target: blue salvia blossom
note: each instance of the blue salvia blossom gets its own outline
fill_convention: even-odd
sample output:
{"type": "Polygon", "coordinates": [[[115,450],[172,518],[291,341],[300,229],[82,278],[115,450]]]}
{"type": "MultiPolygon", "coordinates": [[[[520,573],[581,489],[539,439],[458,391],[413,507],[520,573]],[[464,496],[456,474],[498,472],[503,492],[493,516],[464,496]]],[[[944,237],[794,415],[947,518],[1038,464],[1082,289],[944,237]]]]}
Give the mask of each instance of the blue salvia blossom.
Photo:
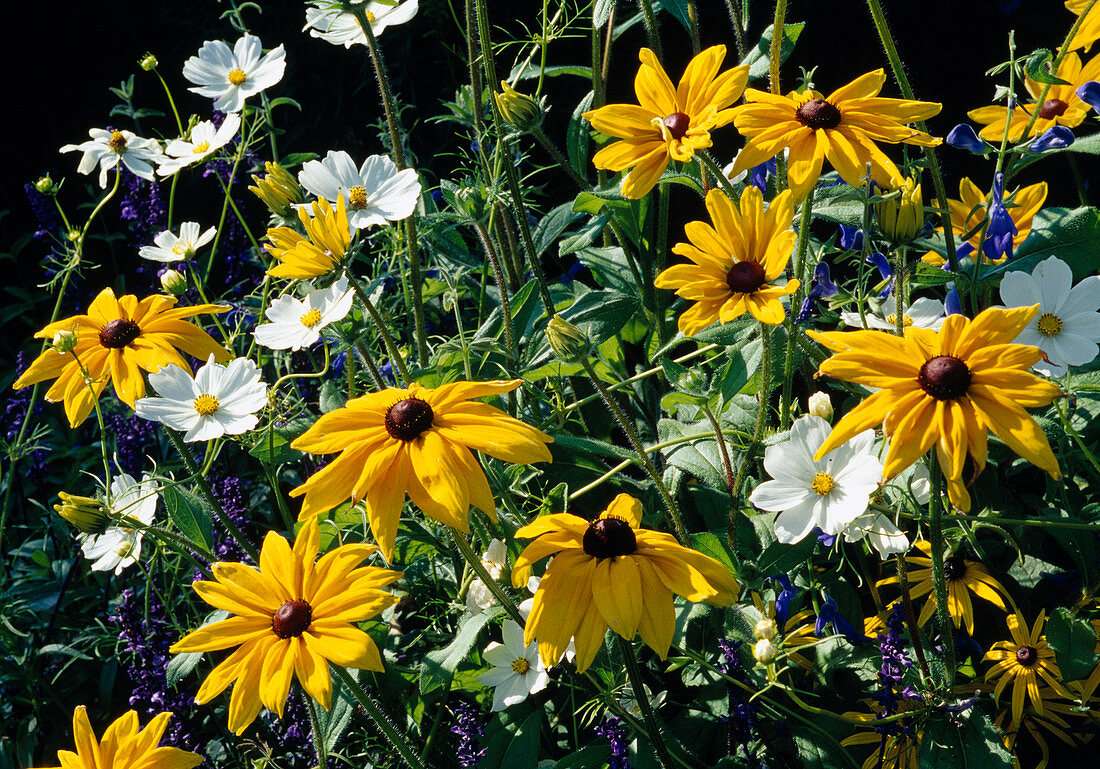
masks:
{"type": "Polygon", "coordinates": [[[1065,126],[1057,125],[1048,129],[1037,139],[1029,145],[1029,151],[1036,153],[1040,153],[1052,150],[1063,149],[1073,144],[1075,138],[1071,129],[1065,126]]]}
{"type": "Polygon", "coordinates": [[[796,317],[795,322],[799,323],[808,321],[819,312],[817,304],[821,299],[833,297],[839,293],[839,288],[831,279],[831,274],[829,266],[826,262],[820,261],[815,268],[810,290],[804,300],[796,317]]]}
{"type": "Polygon", "coordinates": [[[136,245],[146,245],[153,242],[153,238],[167,226],[167,208],[156,183],[147,181],[122,168],[121,193],[119,208],[119,218],[127,224],[136,245]]]}
{"type": "Polygon", "coordinates": [[[483,734],[483,726],[475,710],[463,701],[455,706],[455,721],[450,730],[458,739],[456,756],[460,769],[471,769],[477,766],[486,753],[486,749],[478,745],[483,734]]]}
{"type": "Polygon", "coordinates": [[[880,274],[881,282],[885,282],[885,286],[879,293],[880,298],[886,298],[892,292],[893,284],[893,271],[888,259],[881,252],[873,251],[866,256],[867,263],[874,265],[880,274]]]}
{"type": "Polygon", "coordinates": [[[859,227],[839,224],[839,244],[842,249],[847,250],[862,250],[864,233],[859,227]]]}
{"type": "Polygon", "coordinates": [[[861,644],[871,640],[858,631],[841,613],[838,605],[832,597],[824,593],[825,597],[818,611],[814,632],[816,636],[823,637],[830,627],[834,633],[843,635],[851,644],[861,644]]]}
{"type": "Polygon", "coordinates": [[[24,189],[35,223],[35,230],[32,236],[37,240],[43,240],[51,237],[63,237],[63,224],[55,205],[50,197],[41,193],[30,183],[24,183],[24,189]]]}
{"type": "MultiPolygon", "coordinates": [[[[729,743],[728,752],[734,756],[739,749],[745,760],[745,766],[751,769],[763,769],[763,764],[757,756],[752,744],[760,728],[757,711],[742,689],[727,683],[728,709],[729,715],[718,720],[727,726],[729,743]]],[[[725,638],[719,638],[718,643],[722,658],[717,667],[723,674],[745,683],[750,683],[739,654],[743,641],[731,641],[725,638]]]]}
{"type": "Polygon", "coordinates": [[[609,716],[595,730],[598,735],[608,740],[610,744],[610,755],[608,761],[608,769],[632,769],[629,761],[625,728],[622,719],[615,716],[609,716]]]}
{"type": "Polygon", "coordinates": [[[1095,111],[1100,112],[1100,82],[1094,81],[1089,81],[1076,89],[1075,93],[1083,102],[1087,104],[1095,111]]]}
{"type": "Polygon", "coordinates": [[[982,245],[982,251],[986,258],[993,261],[998,261],[1003,258],[1011,259],[1013,254],[1013,239],[1018,233],[1018,229],[1003,202],[1004,173],[998,172],[995,176],[988,213],[989,220],[984,241],[982,245]]]}
{"type": "Polygon", "coordinates": [[[975,154],[981,154],[988,150],[986,143],[980,139],[972,126],[964,123],[955,126],[948,134],[945,141],[950,146],[968,151],[975,154]]]}

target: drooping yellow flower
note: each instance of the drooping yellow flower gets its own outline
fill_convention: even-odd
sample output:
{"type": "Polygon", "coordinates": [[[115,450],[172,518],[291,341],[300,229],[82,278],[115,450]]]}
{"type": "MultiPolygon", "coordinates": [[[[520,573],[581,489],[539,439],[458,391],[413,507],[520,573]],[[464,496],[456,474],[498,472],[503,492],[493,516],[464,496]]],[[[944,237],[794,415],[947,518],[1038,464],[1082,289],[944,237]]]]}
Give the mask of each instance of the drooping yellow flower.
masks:
{"type": "Polygon", "coordinates": [[[1007,620],[1012,640],[996,642],[982,660],[997,662],[986,674],[984,680],[998,679],[994,692],[994,699],[999,700],[1000,695],[1009,683],[1013,682],[1012,703],[1012,725],[1019,727],[1026,697],[1038,715],[1043,716],[1043,699],[1039,687],[1041,677],[1059,696],[1073,698],[1061,684],[1062,675],[1042,631],[1045,623],[1045,610],[1039,614],[1029,633],[1026,622],[1018,612],[1008,615],[1007,620]]]}
{"type": "Polygon", "coordinates": [[[676,289],[677,295],[696,303],[679,318],[678,328],[688,337],[717,321],[725,323],[748,312],[763,323],[777,325],[783,322],[786,313],[779,298],[793,293],[799,286],[799,280],[789,279],[785,285],[771,285],[783,275],[798,236],[790,228],[793,217],[793,199],[789,190],[778,195],[765,212],[761,190],[749,184],[742,193],[739,210],[721,189],[712,189],[705,198],[714,227],[700,221],[687,223],[684,231],[691,243],[677,243],[672,252],[691,260],[691,264],[673,265],[660,273],[654,282],[655,287],[676,289]]]}
{"type": "Polygon", "coordinates": [[[900,196],[880,201],[875,207],[875,214],[881,231],[895,243],[905,243],[914,238],[924,226],[924,215],[922,189],[917,178],[907,176],[898,190],[900,196]]]}
{"type": "Polygon", "coordinates": [[[903,143],[937,147],[943,140],[903,125],[931,117],[943,107],[937,103],[878,97],[886,77],[883,69],[879,69],[862,76],[825,97],[816,91],[792,92],[786,96],[750,89],[744,93],[747,103],[734,108],[736,129],[751,139],[737,157],[731,175],[736,175],[768,160],[788,147],[788,184],[797,201],[803,200],[819,178],[824,160],[828,160],[844,181],[853,186],[862,186],[869,162],[873,180],[882,188],[892,189],[902,185],[902,175],[894,164],[874,142],[903,143]]]}
{"type": "Polygon", "coordinates": [[[304,691],[327,710],[331,704],[332,687],[328,663],[347,668],[383,671],[383,663],[374,641],[354,624],[376,615],[398,602],[398,597],[379,589],[399,579],[403,573],[359,564],[378,548],[367,544],[348,544],[333,549],[317,560],[320,544],[317,518],[307,521],[298,534],[292,551],[288,541],[272,531],[267,534],[261,551],[259,569],[244,563],[216,563],[211,566],[215,581],[195,581],[192,586],[206,603],[236,615],[193,631],[171,647],[170,652],[206,652],[238,647],[210,673],[194,698],[199,705],[210,701],[236,680],[229,706],[228,727],[239,736],[256,717],[262,706],[282,716],[292,678],[296,676],[304,691]]]}
{"type": "MultiPolygon", "coordinates": [[[[969,178],[963,178],[959,184],[960,199],[947,199],[952,226],[958,245],[968,244],[974,253],[981,253],[980,244],[990,195],[981,191],[969,178]]],[[[1024,187],[1006,196],[1004,204],[1017,229],[1017,234],[1013,236],[1012,246],[1014,250],[1022,244],[1029,234],[1034,217],[1041,208],[1047,196],[1048,186],[1046,181],[1024,187]]],[[[946,261],[944,257],[934,251],[928,251],[922,258],[923,262],[941,267],[946,261]]],[[[936,231],[942,233],[945,229],[939,226],[936,231]]]]}
{"type": "Polygon", "coordinates": [[[52,338],[59,332],[73,331],[76,343],[71,352],[62,353],[49,348],[35,360],[12,386],[18,389],[53,378],[57,380],[44,396],[50,402],[63,401],[71,426],[76,427],[86,418],[109,381],[113,384],[116,395],[131,407],[146,393],[142,371],[152,373],[172,363],[189,372],[191,368],[179,350],[205,362],[211,354],[220,362],[233,356],[203,330],[183,319],[200,314],[226,312],[230,307],[209,304],[176,307],[176,297],[156,295],[139,300],[133,294],[116,298],[111,288],[105,288],[92,302],[86,315],[73,316],[50,324],[34,335],[39,338],[52,338]],[[86,383],[82,366],[92,380],[90,387],[86,383]]]}
{"type": "MultiPolygon", "coordinates": [[[[1100,56],[1095,57],[1083,66],[1079,57],[1074,53],[1068,53],[1060,64],[1056,77],[1066,81],[1066,85],[1052,84],[1041,106],[1037,102],[1045,86],[1027,77],[1024,85],[1034,100],[1027,104],[1017,104],[1013,109],[1009,123],[1008,138],[1009,142],[1018,142],[1023,136],[1025,128],[1033,112],[1038,111],[1038,116],[1025,138],[1034,138],[1057,124],[1074,129],[1083,122],[1090,109],[1075,93],[1078,87],[1088,82],[1100,79],[1100,56]]],[[[992,143],[999,144],[1004,135],[1008,107],[1003,105],[991,105],[968,111],[968,117],[984,126],[979,132],[980,137],[992,143]]]]}
{"type": "Polygon", "coordinates": [[[1027,370],[1043,356],[1039,348],[1011,343],[1038,311],[1037,306],[1007,309],[991,307],[972,320],[960,315],[948,315],[939,331],[909,327],[902,338],[877,330],[824,333],[809,331],[810,336],[835,353],[818,367],[821,374],[879,389],[839,421],[814,458],[819,458],[861,432],[880,424],[891,439],[883,476],[889,480],[935,447],[953,505],[967,512],[971,501],[961,474],[968,453],[974,462],[975,476],[985,468],[988,430],[997,435],[1009,448],[1058,479],[1061,470],[1044,433],[1024,408],[1049,405],[1060,393],[1058,387],[1027,370]]]}
{"type": "MultiPolygon", "coordinates": [[[[1089,51],[1093,43],[1100,38],[1100,7],[1094,6],[1082,22],[1067,48],[1071,51],[1084,48],[1085,53],[1089,51]]],[[[1079,17],[1091,0],[1065,0],[1065,7],[1079,17]]]]}
{"type": "MultiPolygon", "coordinates": [[[[883,712],[881,703],[873,702],[869,705],[876,712],[872,713],[854,711],[844,713],[844,718],[851,721],[861,721],[855,725],[857,729],[863,729],[843,739],[840,744],[844,746],[861,745],[873,746],[874,750],[861,765],[861,769],[917,769],[920,765],[919,757],[921,750],[923,731],[920,727],[921,721],[916,717],[909,719],[903,719],[898,723],[899,729],[883,734],[874,729],[883,712]]],[[[911,700],[902,697],[896,705],[899,712],[905,712],[914,708],[911,700]]]]}
{"type": "Polygon", "coordinates": [[[1005,748],[1012,752],[1019,766],[1019,756],[1017,749],[1019,738],[1025,730],[1029,733],[1039,749],[1040,760],[1034,765],[1034,769],[1047,769],[1050,759],[1050,751],[1046,740],[1042,732],[1047,731],[1067,745],[1076,750],[1081,750],[1081,744],[1075,739],[1079,734],[1079,730],[1074,729],[1066,719],[1083,716],[1095,719],[1097,715],[1095,711],[1087,712],[1077,711],[1074,705],[1054,699],[1061,696],[1049,687],[1040,687],[1038,694],[1043,706],[1043,715],[1038,717],[1034,710],[1024,707],[1022,724],[1004,723],[1009,719],[1010,709],[1002,709],[993,717],[993,725],[1000,731],[1005,748]]]}
{"type": "MultiPolygon", "coordinates": [[[[957,553],[944,559],[944,573],[948,594],[948,610],[956,628],[964,622],[968,635],[974,635],[974,615],[973,606],[969,593],[973,592],[978,597],[995,605],[1003,611],[1008,612],[1007,598],[1010,604],[1011,599],[1001,585],[981,562],[968,559],[957,553]]],[[[928,593],[929,597],[924,604],[917,623],[922,626],[932,618],[936,610],[930,542],[922,541],[916,544],[916,548],[923,552],[925,557],[907,556],[906,561],[919,568],[910,571],[908,576],[911,587],[911,597],[915,599],[928,593]]],[[[894,576],[877,582],[880,587],[890,584],[897,584],[898,578],[894,576]]]]}
{"type": "Polygon", "coordinates": [[[596,168],[616,172],[632,168],[623,181],[622,193],[626,198],[640,199],[652,189],[671,160],[690,162],[696,151],[711,147],[710,131],[728,124],[733,118],[731,106],[743,93],[748,77],[748,66],[739,66],[718,74],[726,53],[725,45],[717,45],[702,51],[692,59],[675,88],[653,52],[645,47],[639,51],[640,66],[634,85],[639,104],[610,104],[583,114],[597,131],[621,139],[597,151],[593,159],[596,168]]]}
{"type": "Polygon", "coordinates": [[[271,243],[264,248],[280,263],[267,271],[268,275],[297,279],[308,279],[324,275],[333,270],[345,256],[350,246],[351,236],[343,193],[338,196],[336,210],[325,200],[320,199],[312,203],[312,217],[304,206],[298,209],[298,215],[306,236],[289,227],[269,228],[267,236],[271,243]]]}
{"type": "Polygon", "coordinates": [[[77,706],[73,716],[73,730],[76,752],[61,750],[57,753],[61,766],[56,769],[189,769],[203,763],[203,756],[178,748],[158,745],[173,714],[168,712],[159,713],[141,730],[136,711],[130,710],[111,724],[104,733],[102,741],[97,740],[84,706],[77,706]]]}
{"type": "Polygon", "coordinates": [[[640,501],[622,493],[593,522],[569,513],[546,515],[516,531],[516,538],[535,538],[517,558],[511,575],[514,587],[526,583],[532,564],[549,555],[553,555],[537,590],[525,627],[525,645],[537,639],[543,664],[551,667],[561,659],[571,638],[575,641],[577,672],[582,672],[590,666],[609,627],[628,641],[640,633],[642,640],[664,660],[676,629],[672,593],[691,601],[727,606],[736,600],[739,588],[729,568],[710,557],[679,545],[671,535],[639,528],[642,512],[640,501]]]}
{"type": "Polygon", "coordinates": [[[310,429],[291,444],[292,448],[316,454],[344,452],[290,493],[293,497],[305,495],[299,520],[318,515],[346,501],[364,502],[374,537],[387,559],[392,558],[402,505],[407,491],[414,504],[431,517],[462,532],[468,532],[468,510],[472,503],[496,521],[495,504],[488,482],[472,451],[479,451],[511,463],[530,464],[553,459],[547,446],[553,438],[493,407],[470,399],[513,391],[523,380],[477,382],[455,382],[432,389],[413,383],[408,389],[392,388],[348,401],[346,406],[322,416],[310,429]]]}

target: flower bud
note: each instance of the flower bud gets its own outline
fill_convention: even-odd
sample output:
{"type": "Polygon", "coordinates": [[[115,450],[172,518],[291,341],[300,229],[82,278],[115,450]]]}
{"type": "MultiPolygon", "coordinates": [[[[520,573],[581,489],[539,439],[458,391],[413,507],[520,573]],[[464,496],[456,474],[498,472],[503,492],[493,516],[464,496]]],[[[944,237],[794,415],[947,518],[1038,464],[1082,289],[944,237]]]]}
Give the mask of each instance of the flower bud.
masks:
{"type": "Polygon", "coordinates": [[[767,665],[773,662],[779,654],[779,649],[770,639],[762,638],[756,642],[753,648],[753,655],[755,660],[761,665],[767,665]]]}
{"type": "Polygon", "coordinates": [[[506,81],[501,81],[502,93],[493,93],[498,110],[505,122],[515,129],[522,131],[530,131],[536,128],[541,124],[543,115],[542,110],[537,101],[526,95],[516,91],[506,81]]]}
{"type": "Polygon", "coordinates": [[[900,187],[900,196],[880,201],[875,207],[880,229],[887,237],[898,243],[906,242],[913,239],[924,225],[924,216],[921,187],[913,177],[907,177],[900,187]]]}
{"type": "Polygon", "coordinates": [[[834,411],[829,395],[822,391],[818,391],[809,396],[807,412],[811,415],[819,417],[828,421],[831,421],[834,411]]]}
{"type": "Polygon", "coordinates": [[[254,185],[247,188],[264,203],[273,214],[283,217],[290,216],[292,204],[300,204],[305,202],[305,196],[304,192],[293,176],[277,163],[267,161],[264,166],[268,174],[262,178],[256,175],[251,176],[254,185]]]}
{"type": "Polygon", "coordinates": [[[186,277],[178,271],[173,269],[168,269],[160,277],[161,286],[168,295],[179,296],[185,293],[188,287],[186,277]]]}
{"type": "Polygon", "coordinates": [[[777,624],[774,619],[764,618],[757,622],[754,629],[754,634],[757,639],[770,641],[775,638],[778,632],[777,624]]]}
{"type": "Polygon", "coordinates": [[[575,361],[588,355],[590,348],[590,343],[586,335],[582,330],[560,317],[560,315],[556,315],[549,321],[546,331],[547,339],[552,349],[558,357],[566,361],[575,361]]]}
{"type": "Polygon", "coordinates": [[[152,53],[147,53],[139,60],[139,66],[145,71],[150,71],[155,70],[158,66],[158,61],[152,53]]]}
{"type": "Polygon", "coordinates": [[[64,329],[56,332],[53,337],[52,342],[53,349],[60,354],[67,354],[72,352],[77,346],[77,339],[76,335],[72,329],[64,329]]]}
{"type": "Polygon", "coordinates": [[[34,184],[36,191],[44,195],[53,195],[56,191],[56,187],[51,177],[48,174],[36,180],[34,184]]]}
{"type": "Polygon", "coordinates": [[[72,495],[65,492],[58,493],[63,504],[54,505],[54,509],[77,530],[86,534],[102,534],[107,528],[110,522],[109,516],[103,505],[97,499],[72,495]]]}

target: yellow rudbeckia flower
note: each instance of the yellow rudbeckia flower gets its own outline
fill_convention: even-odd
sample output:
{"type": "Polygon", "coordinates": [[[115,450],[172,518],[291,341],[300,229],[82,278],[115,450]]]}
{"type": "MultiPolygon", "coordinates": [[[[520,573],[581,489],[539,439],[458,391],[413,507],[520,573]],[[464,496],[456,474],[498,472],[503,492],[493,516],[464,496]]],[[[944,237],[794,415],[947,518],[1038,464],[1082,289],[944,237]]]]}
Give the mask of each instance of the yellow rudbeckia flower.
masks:
{"type": "Polygon", "coordinates": [[[327,710],[330,706],[332,691],[329,663],[348,668],[383,671],[383,664],[375,642],[354,624],[375,616],[398,602],[398,597],[379,589],[399,579],[403,573],[359,564],[378,548],[367,544],[349,544],[338,547],[317,559],[320,535],[316,518],[301,527],[292,550],[287,540],[272,531],[267,534],[261,551],[259,569],[247,564],[219,562],[210,566],[216,581],[197,581],[191,586],[208,604],[236,615],[193,631],[171,646],[171,653],[214,651],[237,647],[233,653],[211,671],[194,698],[199,705],[210,701],[236,680],[230,700],[228,725],[239,736],[256,717],[262,705],[282,716],[292,678],[296,676],[304,690],[327,710]]]}
{"type": "Polygon", "coordinates": [[[597,151],[593,159],[596,168],[615,172],[631,169],[623,181],[622,193],[626,198],[641,199],[652,189],[671,160],[691,162],[695,151],[711,147],[710,130],[726,125],[734,118],[730,108],[742,94],[748,79],[748,66],[739,66],[718,74],[726,53],[725,45],[717,45],[702,51],[691,60],[679,82],[675,87],[652,51],[644,47],[639,52],[640,65],[634,85],[639,104],[610,104],[583,114],[597,131],[621,139],[597,151]]]}
{"type": "Polygon", "coordinates": [[[298,520],[318,515],[346,501],[364,502],[373,535],[388,560],[392,557],[405,492],[420,509],[433,518],[462,532],[468,532],[468,510],[472,503],[496,521],[495,504],[488,482],[472,451],[479,451],[511,463],[524,464],[553,460],[546,445],[553,438],[492,406],[469,399],[513,391],[523,380],[477,382],[455,382],[432,389],[413,383],[408,389],[394,388],[352,399],[344,407],[322,416],[309,430],[290,444],[295,449],[316,454],[343,453],[289,494],[293,497],[305,496],[298,520]]]}
{"type": "Polygon", "coordinates": [[[736,600],[739,588],[728,568],[717,560],[679,545],[671,535],[639,528],[642,514],[640,501],[622,493],[593,522],[569,513],[546,515],[516,531],[516,538],[534,538],[516,560],[512,573],[512,584],[518,587],[527,581],[532,563],[554,554],[537,589],[525,627],[525,646],[537,639],[541,659],[548,668],[560,660],[571,638],[575,641],[577,672],[584,672],[591,664],[609,627],[628,641],[640,633],[642,640],[664,660],[676,627],[672,593],[693,601],[728,606],[736,600]]]}
{"type": "MultiPolygon", "coordinates": [[[[969,178],[963,178],[959,185],[960,199],[948,199],[951,225],[957,239],[970,245],[973,253],[981,253],[981,240],[990,194],[982,192],[969,178]]],[[[1024,242],[1029,234],[1034,217],[1042,207],[1048,192],[1048,186],[1046,181],[1020,188],[1006,197],[1005,206],[1017,229],[1017,234],[1013,236],[1012,247],[1014,251],[1024,242]]],[[[936,252],[929,250],[921,259],[926,263],[941,267],[947,260],[936,252]]],[[[945,229],[939,226],[935,231],[942,233],[945,229]]]]}
{"type": "Polygon", "coordinates": [[[1074,698],[1061,684],[1062,675],[1055,661],[1054,653],[1050,648],[1043,634],[1045,615],[1043,610],[1037,618],[1030,631],[1025,620],[1018,612],[1008,615],[1007,621],[1011,636],[1011,640],[997,642],[983,657],[983,661],[996,661],[995,665],[985,674],[984,681],[999,679],[994,689],[994,700],[998,699],[1009,683],[1013,683],[1012,702],[1012,724],[1018,727],[1021,721],[1026,695],[1037,714],[1042,716],[1044,712],[1043,701],[1039,687],[1041,677],[1061,697],[1074,698]]]}
{"type": "MultiPolygon", "coordinates": [[[[1018,142],[1023,138],[1024,130],[1034,111],[1038,110],[1038,115],[1026,138],[1035,137],[1057,125],[1073,128],[1081,125],[1091,108],[1075,94],[1078,87],[1088,82],[1100,79],[1100,56],[1095,57],[1083,66],[1079,57],[1074,53],[1069,53],[1060,64],[1056,77],[1066,81],[1065,85],[1055,84],[1051,86],[1042,105],[1036,104],[1045,86],[1026,76],[1025,85],[1034,102],[1014,106],[1009,122],[1008,137],[1009,142],[1018,142]]],[[[990,105],[972,110],[967,113],[972,120],[983,125],[978,135],[985,140],[999,145],[1004,135],[1008,108],[1003,105],[990,105]]]]}
{"type": "Polygon", "coordinates": [[[269,228],[267,236],[271,243],[264,248],[280,263],[267,271],[268,275],[297,279],[308,279],[324,275],[333,270],[346,255],[350,246],[351,236],[343,193],[338,196],[336,210],[325,200],[320,199],[312,203],[312,218],[305,206],[298,208],[298,215],[306,236],[289,227],[269,228]]]}
{"type": "Polygon", "coordinates": [[[174,747],[158,745],[173,714],[168,712],[159,713],[141,730],[136,711],[130,710],[111,724],[104,733],[102,741],[97,740],[84,706],[77,706],[73,716],[73,732],[76,751],[58,750],[59,769],[189,769],[203,763],[203,756],[174,747]]]}
{"type": "Polygon", "coordinates": [[[814,458],[818,459],[861,432],[881,424],[891,439],[883,476],[889,480],[935,447],[952,503],[964,511],[970,510],[970,497],[962,478],[964,462],[969,453],[978,475],[986,464],[988,430],[997,435],[1009,448],[1058,479],[1061,470],[1044,433],[1024,408],[1049,405],[1060,393],[1058,387],[1027,370],[1043,356],[1039,348],[1011,343],[1038,312],[1037,306],[1008,309],[991,307],[972,320],[960,315],[948,315],[939,331],[909,327],[901,338],[882,331],[806,332],[835,354],[819,366],[820,374],[878,389],[838,422],[814,458]]]}
{"type": "Polygon", "coordinates": [[[885,190],[899,187],[903,180],[899,169],[874,142],[903,143],[937,147],[943,140],[903,125],[931,117],[942,109],[939,103],[878,97],[885,82],[885,70],[879,69],[866,74],[825,96],[816,91],[792,92],[786,96],[750,89],[745,92],[746,104],[733,108],[735,128],[750,140],[737,157],[731,175],[736,175],[768,160],[788,147],[788,184],[798,202],[803,200],[819,178],[824,160],[828,160],[844,181],[853,186],[862,186],[868,162],[875,182],[885,190]]]}
{"type": "MultiPolygon", "coordinates": [[[[1094,6],[1082,22],[1068,47],[1069,50],[1084,49],[1087,53],[1095,41],[1100,38],[1100,7],[1094,6]]],[[[1065,0],[1065,7],[1079,17],[1091,0],[1065,0]]]]}
{"type": "Polygon", "coordinates": [[[798,237],[790,228],[793,217],[793,202],[790,190],[779,194],[764,212],[762,191],[749,184],[743,191],[738,209],[721,189],[712,189],[705,199],[714,227],[699,221],[688,223],[684,231],[691,243],[678,243],[672,249],[673,253],[691,259],[691,264],[671,266],[657,275],[654,286],[675,289],[678,296],[696,303],[679,318],[679,330],[689,337],[718,320],[723,324],[748,312],[761,322],[776,326],[784,321],[785,312],[779,298],[793,293],[801,283],[793,279],[780,286],[771,284],[783,275],[798,237]]]}
{"type": "Polygon", "coordinates": [[[71,426],[76,427],[87,417],[109,381],[113,384],[116,395],[132,409],[136,400],[145,396],[144,372],[152,373],[172,363],[189,372],[191,368],[179,350],[205,362],[211,354],[221,363],[233,355],[200,328],[182,319],[201,314],[226,312],[230,307],[209,304],[176,307],[176,297],[156,295],[139,300],[133,294],[116,298],[112,289],[106,287],[91,303],[88,313],[53,322],[34,335],[38,338],[52,338],[59,332],[74,332],[75,344],[68,353],[47,348],[12,385],[16,389],[57,378],[44,397],[51,402],[63,401],[71,426]],[[93,381],[86,385],[84,370],[93,381]]]}

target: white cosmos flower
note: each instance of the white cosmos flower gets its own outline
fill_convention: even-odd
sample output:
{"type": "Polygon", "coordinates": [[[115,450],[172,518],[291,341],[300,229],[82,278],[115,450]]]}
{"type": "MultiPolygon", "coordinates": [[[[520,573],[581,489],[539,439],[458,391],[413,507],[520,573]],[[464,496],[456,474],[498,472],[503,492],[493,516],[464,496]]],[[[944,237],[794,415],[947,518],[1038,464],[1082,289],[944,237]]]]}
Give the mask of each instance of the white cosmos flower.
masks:
{"type": "MultiPolygon", "coordinates": [[[[493,579],[500,580],[507,565],[507,550],[505,544],[497,538],[492,538],[485,552],[480,559],[482,564],[493,579]]],[[[480,578],[475,577],[469,585],[466,595],[466,606],[468,611],[476,613],[487,609],[496,604],[496,598],[480,578]]]]}
{"type": "MultiPolygon", "coordinates": [[[[112,526],[99,535],[80,535],[82,553],[92,562],[91,569],[95,571],[112,571],[117,575],[137,561],[141,554],[142,535],[140,531],[122,526],[112,526]]],[[[148,475],[143,475],[140,483],[128,474],[122,473],[113,478],[110,488],[110,508],[114,515],[131,517],[147,525],[153,523],[160,486],[148,475]]]]}
{"type": "Polygon", "coordinates": [[[847,542],[854,542],[866,538],[871,546],[884,558],[907,551],[910,546],[910,542],[903,532],[895,526],[891,520],[885,515],[880,513],[866,513],[844,527],[841,532],[847,542]]]}
{"type": "Polygon", "coordinates": [[[321,330],[328,325],[345,317],[351,309],[354,297],[344,276],[327,288],[310,291],[303,300],[289,295],[284,295],[275,300],[266,311],[266,316],[271,322],[257,326],[253,333],[257,342],[271,349],[284,350],[298,350],[311,345],[319,339],[321,330]]]}
{"type": "Polygon", "coordinates": [[[389,26],[405,23],[412,19],[418,11],[418,0],[407,0],[396,4],[371,1],[364,4],[362,0],[351,0],[350,4],[338,0],[318,0],[306,8],[306,24],[304,28],[310,30],[310,35],[334,45],[343,45],[346,49],[356,44],[366,45],[366,37],[354,14],[344,9],[348,5],[362,5],[373,34],[377,37],[389,26]]]}
{"type": "Polygon", "coordinates": [[[1038,264],[1030,274],[1020,271],[1007,271],[1000,282],[1000,295],[1007,307],[1040,305],[1038,314],[1015,339],[1015,343],[1037,346],[1044,352],[1048,360],[1034,364],[1034,369],[1050,377],[1063,376],[1068,367],[1090,363],[1097,355],[1100,329],[1100,276],[1090,276],[1073,287],[1071,267],[1053,255],[1038,264]]]}
{"type": "Polygon", "coordinates": [[[878,489],[884,467],[873,452],[874,432],[869,430],[862,432],[818,461],[812,458],[832,429],[827,420],[806,414],[794,422],[787,442],[767,447],[763,465],[773,479],[757,486],[749,500],[758,508],[779,513],[775,521],[775,531],[779,542],[795,543],[807,536],[815,526],[830,535],[836,536],[867,511],[871,495],[878,489]]]}
{"type": "MultiPolygon", "coordinates": [[[[903,327],[908,328],[920,328],[938,331],[944,322],[945,316],[943,303],[934,299],[924,297],[916,300],[907,308],[903,309],[903,327]]],[[[891,331],[896,330],[897,306],[896,297],[892,294],[883,301],[878,313],[865,313],[867,328],[891,331]]],[[[846,325],[862,328],[863,324],[858,312],[843,312],[840,317],[846,325]]]]}
{"type": "Polygon", "coordinates": [[[139,250],[139,256],[150,260],[162,262],[171,262],[187,260],[193,257],[199,248],[212,241],[216,233],[216,227],[211,227],[200,233],[200,225],[195,222],[182,222],[180,227],[178,236],[169,230],[161,231],[154,239],[154,246],[142,246],[139,250]]]}
{"type": "Polygon", "coordinates": [[[156,172],[163,176],[169,176],[190,165],[201,161],[232,141],[240,127],[241,119],[238,113],[230,112],[224,119],[220,127],[215,128],[213,121],[201,121],[192,128],[189,139],[176,139],[168,143],[165,149],[165,156],[156,172]]]}
{"type": "Polygon", "coordinates": [[[343,194],[350,226],[357,229],[405,219],[414,212],[421,191],[421,186],[416,170],[410,169],[398,170],[396,164],[388,156],[374,155],[367,158],[357,170],[350,155],[343,151],[329,151],[322,161],[313,160],[304,163],[298,177],[300,183],[310,193],[335,205],[339,195],[343,194]]]}
{"type": "Polygon", "coordinates": [[[282,79],[285,68],[285,49],[280,45],[263,56],[261,40],[253,35],[245,35],[237,41],[232,49],[223,41],[205,41],[197,55],[190,58],[183,65],[183,76],[196,85],[188,90],[203,96],[216,99],[213,106],[217,110],[228,113],[240,112],[243,108],[245,99],[274,85],[282,79]]]}
{"type": "Polygon", "coordinates": [[[537,643],[533,642],[528,646],[524,645],[524,630],[511,619],[503,621],[502,630],[503,643],[491,642],[482,655],[494,667],[479,677],[481,683],[495,688],[492,711],[496,712],[524,701],[528,696],[544,689],[549,681],[549,677],[539,657],[537,643]]]}
{"type": "Polygon", "coordinates": [[[212,354],[207,363],[198,369],[193,380],[188,372],[171,363],[149,376],[149,383],[161,397],[143,397],[135,403],[135,412],[141,418],[159,422],[177,431],[185,431],[184,440],[189,442],[210,440],[221,436],[242,434],[254,428],[258,420],[256,413],[267,404],[267,388],[254,362],[246,358],[236,358],[227,365],[215,363],[212,354]]]}
{"type": "Polygon", "coordinates": [[[142,138],[127,130],[109,130],[94,128],[89,130],[90,139],[78,145],[68,144],[60,148],[61,153],[80,150],[83,154],[77,170],[82,174],[90,174],[98,163],[100,171],[98,181],[102,189],[107,187],[107,172],[121,161],[125,168],[137,176],[150,181],[154,180],[153,167],[164,156],[158,141],[142,138]]]}

